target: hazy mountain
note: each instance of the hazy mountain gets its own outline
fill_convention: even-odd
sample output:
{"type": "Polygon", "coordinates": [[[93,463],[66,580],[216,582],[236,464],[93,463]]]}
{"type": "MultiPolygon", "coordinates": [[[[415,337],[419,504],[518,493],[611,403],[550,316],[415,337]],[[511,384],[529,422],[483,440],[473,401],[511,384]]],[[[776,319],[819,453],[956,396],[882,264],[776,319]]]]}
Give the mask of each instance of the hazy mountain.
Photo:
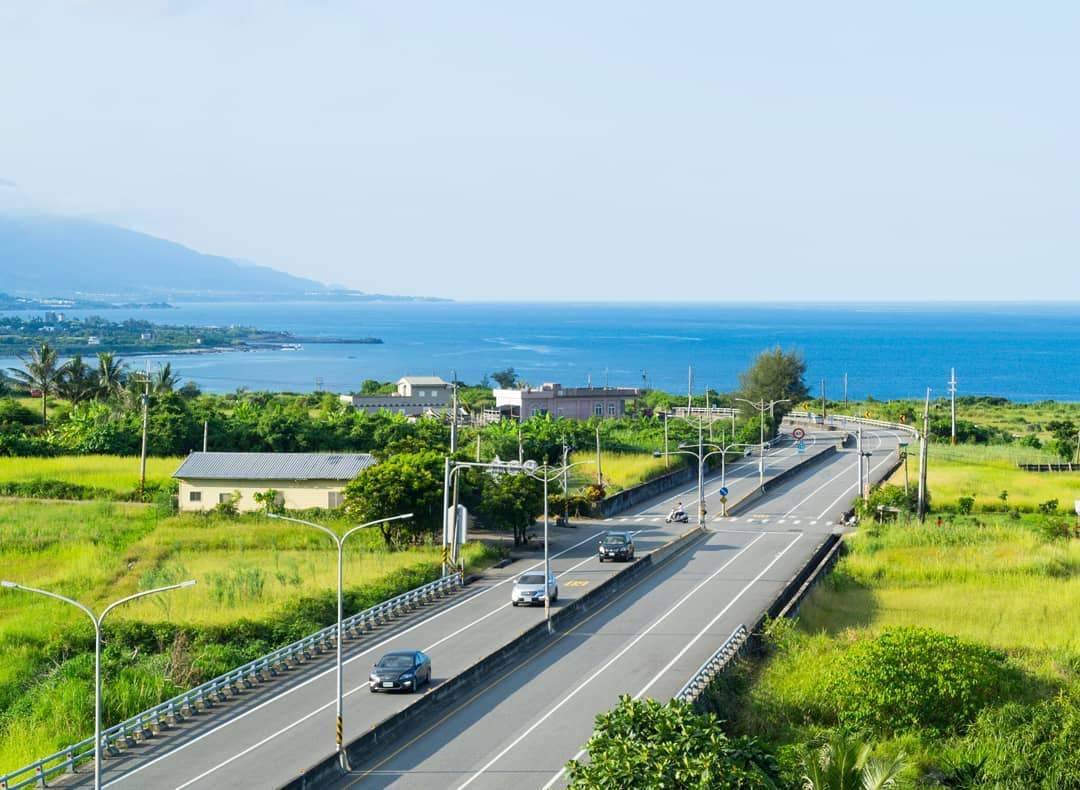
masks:
{"type": "Polygon", "coordinates": [[[0,215],[0,289],[19,296],[51,297],[84,296],[130,299],[171,299],[200,296],[295,296],[312,292],[330,292],[324,284],[262,266],[198,252],[170,241],[115,226],[80,219],[39,215],[0,215]]]}

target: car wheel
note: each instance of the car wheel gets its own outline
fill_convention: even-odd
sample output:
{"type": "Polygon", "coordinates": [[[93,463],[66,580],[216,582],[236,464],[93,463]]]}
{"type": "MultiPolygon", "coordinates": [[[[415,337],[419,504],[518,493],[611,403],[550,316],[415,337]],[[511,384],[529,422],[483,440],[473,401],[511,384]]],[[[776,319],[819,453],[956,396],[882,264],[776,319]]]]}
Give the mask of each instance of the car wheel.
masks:
{"type": "Polygon", "coordinates": [[[373,694],[377,692],[377,690],[374,685],[369,685],[369,689],[372,694],[373,692],[373,694]]]}
{"type": "Polygon", "coordinates": [[[512,601],[512,606],[516,608],[518,606],[518,602],[516,601],[512,601]]]}

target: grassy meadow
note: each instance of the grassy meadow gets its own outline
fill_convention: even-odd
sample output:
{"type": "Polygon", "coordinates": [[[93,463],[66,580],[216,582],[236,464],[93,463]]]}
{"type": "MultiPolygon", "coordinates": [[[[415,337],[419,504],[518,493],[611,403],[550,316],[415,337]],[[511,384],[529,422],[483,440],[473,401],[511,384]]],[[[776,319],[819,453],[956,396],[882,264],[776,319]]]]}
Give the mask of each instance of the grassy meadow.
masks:
{"type": "MultiPolygon", "coordinates": [[[[249,652],[265,650],[279,633],[285,641],[292,630],[314,630],[315,622],[296,624],[296,603],[308,600],[305,611],[329,611],[336,582],[336,553],[328,539],[314,530],[253,515],[233,519],[203,515],[160,516],[158,509],[134,504],[95,501],[66,503],[0,500],[0,577],[70,595],[100,611],[105,604],[137,591],[194,577],[197,586],[141,600],[110,615],[114,637],[113,671],[128,671],[133,654],[140,657],[130,672],[136,686],[114,685],[128,694],[108,707],[113,721],[197,681],[246,660],[249,652]],[[125,646],[130,625],[185,629],[186,670],[177,673],[177,643],[125,646]],[[255,623],[260,642],[238,644],[227,630],[242,621],[255,623]]],[[[90,632],[85,616],[64,604],[17,591],[0,590],[0,773],[33,760],[86,732],[90,722],[81,706],[90,682],[83,649],[90,632]],[[34,698],[35,689],[52,689],[34,698]]],[[[439,547],[430,544],[394,552],[386,550],[377,531],[351,537],[345,564],[346,588],[373,595],[392,594],[394,584],[408,584],[438,571],[439,547]]],[[[465,562],[473,567],[491,560],[488,549],[475,543],[465,547],[465,562]]],[[[323,523],[340,528],[346,526],[324,518],[323,523]]]]}
{"type": "MultiPolygon", "coordinates": [[[[952,762],[962,757],[974,764],[985,758],[986,766],[1017,761],[1016,756],[1002,757],[986,734],[997,714],[1020,721],[1026,714],[1080,695],[1080,539],[1060,536],[1065,517],[949,516],[944,524],[867,526],[846,540],[850,550],[805,601],[794,629],[781,636],[764,662],[754,667],[737,701],[728,700],[735,730],[760,736],[775,744],[805,742],[836,725],[820,678],[844,663],[852,648],[893,628],[908,626],[927,628],[1000,651],[1009,667],[1022,679],[1018,690],[995,704],[1020,703],[1009,715],[986,709],[969,730],[878,736],[878,754],[906,753],[910,760],[906,786],[1009,787],[1013,784],[938,784],[952,762]]],[[[1009,741],[1009,734],[998,732],[997,737],[1009,741]]]]}
{"type": "MultiPolygon", "coordinates": [[[[601,456],[602,471],[605,483],[611,491],[621,490],[647,481],[686,464],[682,457],[658,458],[649,453],[612,452],[603,452],[601,456]]],[[[570,476],[571,489],[595,483],[596,477],[595,452],[575,452],[570,455],[570,463],[590,462],[571,471],[570,476]]]]}
{"type": "MultiPolygon", "coordinates": [[[[140,461],[138,457],[92,455],[72,456],[49,457],[0,457],[0,483],[24,483],[36,480],[54,480],[99,489],[104,489],[120,495],[137,489],[139,484],[140,461]]],[[[183,457],[148,457],[147,462],[147,482],[164,488],[171,482],[171,476],[182,463],[183,457]]]]}
{"type": "MultiPolygon", "coordinates": [[[[1018,468],[1016,463],[1054,463],[1060,461],[1047,452],[1017,445],[955,445],[932,443],[929,449],[928,482],[934,508],[955,508],[959,497],[974,496],[976,511],[1001,511],[1013,508],[1033,512],[1039,504],[1057,498],[1062,509],[1071,513],[1074,500],[1080,499],[1080,472],[1042,473],[1025,471],[1018,468]],[[1008,492],[1007,503],[1000,500],[1000,493],[1008,492]]],[[[917,451],[912,448],[909,452],[909,475],[913,485],[917,477],[917,451]]],[[[888,482],[903,486],[904,472],[901,467],[888,482]]]]}

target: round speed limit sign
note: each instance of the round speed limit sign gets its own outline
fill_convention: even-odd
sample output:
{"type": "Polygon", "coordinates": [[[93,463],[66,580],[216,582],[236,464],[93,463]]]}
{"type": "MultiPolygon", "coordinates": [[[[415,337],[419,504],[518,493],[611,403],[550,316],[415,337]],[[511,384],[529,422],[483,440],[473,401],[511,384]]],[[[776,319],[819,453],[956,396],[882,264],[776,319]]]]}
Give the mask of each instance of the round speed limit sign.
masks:
{"type": "Polygon", "coordinates": [[[805,430],[801,428],[796,428],[792,431],[792,435],[794,439],[799,440],[803,439],[805,436],[805,430]]]}

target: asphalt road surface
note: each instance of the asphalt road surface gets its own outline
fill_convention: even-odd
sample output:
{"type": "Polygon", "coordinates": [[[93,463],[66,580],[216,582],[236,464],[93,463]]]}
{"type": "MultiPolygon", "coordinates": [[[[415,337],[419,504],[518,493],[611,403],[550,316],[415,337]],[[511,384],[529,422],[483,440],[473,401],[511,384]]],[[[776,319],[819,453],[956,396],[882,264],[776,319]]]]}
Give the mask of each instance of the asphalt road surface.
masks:
{"type": "MultiPolygon", "coordinates": [[[[594,716],[611,705],[621,691],[670,697],[738,622],[747,621],[810,554],[855,493],[854,451],[848,450],[816,464],[756,502],[750,512],[718,522],[720,475],[711,476],[706,487],[709,524],[720,532],[630,590],[513,675],[502,679],[370,774],[356,773],[347,781],[410,787],[545,785],[588,738],[594,716]]],[[[332,656],[321,656],[281,678],[251,689],[149,741],[141,742],[104,761],[104,786],[121,788],[276,788],[333,753],[335,676],[332,656]]],[[[542,608],[513,608],[508,601],[512,581],[526,569],[538,567],[542,554],[534,549],[530,555],[489,573],[446,602],[430,606],[345,646],[345,737],[346,743],[412,702],[411,694],[369,694],[367,675],[374,660],[391,649],[422,649],[432,657],[434,686],[466,668],[544,618],[542,608]]],[[[551,531],[552,568],[559,580],[558,608],[626,566],[596,561],[595,544],[602,532],[615,528],[633,531],[639,555],[658,547],[688,527],[664,524],[664,517],[677,499],[695,514],[696,483],[643,504],[630,515],[551,531]]],[[[802,454],[788,439],[768,451],[767,479],[836,443],[841,435],[812,431],[802,454]]],[[[732,501],[756,489],[758,474],[757,457],[730,464],[726,480],[732,501]]],[[[895,440],[882,433],[871,464],[882,467],[895,440]]],[[[90,775],[85,772],[56,782],[65,786],[90,786],[90,775]]]]}
{"type": "MultiPolygon", "coordinates": [[[[819,463],[807,474],[777,485],[740,516],[711,519],[708,537],[646,577],[521,665],[490,681],[439,720],[426,723],[393,751],[353,770],[336,787],[377,788],[551,788],[565,784],[563,767],[570,758],[580,757],[598,714],[611,708],[621,694],[669,700],[740,623],[751,626],[818,547],[857,494],[856,450],[849,448],[819,463]]],[[[877,481],[895,458],[897,437],[887,431],[864,432],[864,448],[872,453],[870,464],[872,478],[877,481]]]]}

